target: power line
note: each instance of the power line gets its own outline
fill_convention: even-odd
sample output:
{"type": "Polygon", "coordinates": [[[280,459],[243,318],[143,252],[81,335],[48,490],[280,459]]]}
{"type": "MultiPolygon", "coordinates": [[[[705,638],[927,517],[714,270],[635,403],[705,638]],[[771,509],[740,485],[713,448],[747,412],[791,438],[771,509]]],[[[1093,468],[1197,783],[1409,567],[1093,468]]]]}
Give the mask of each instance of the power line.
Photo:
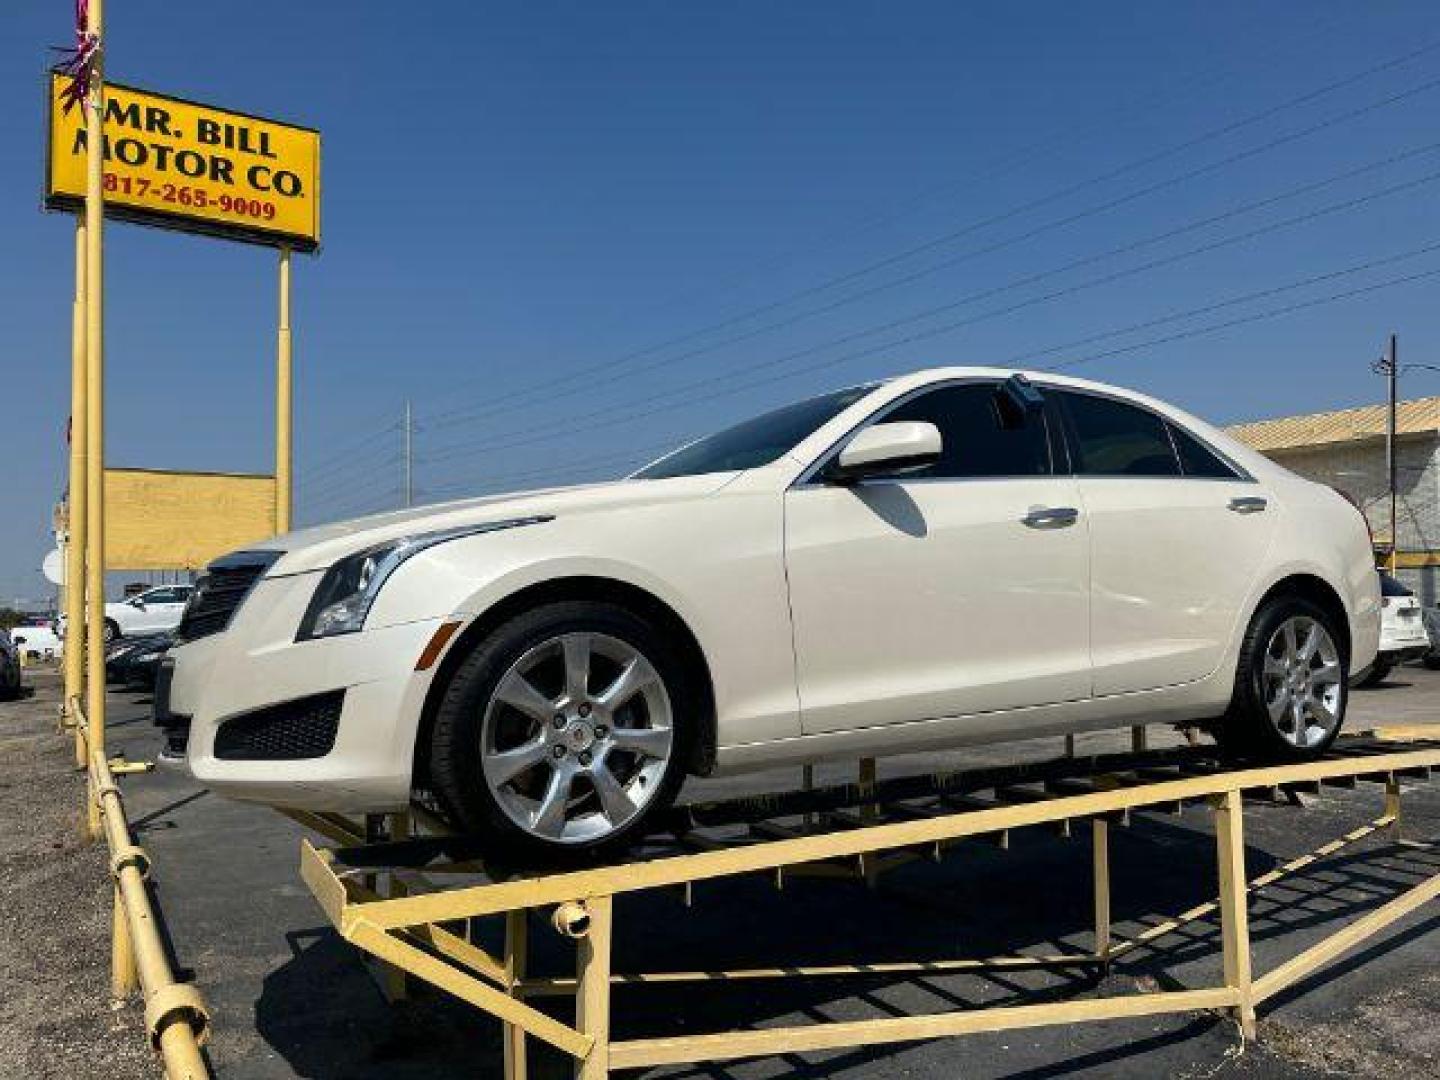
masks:
{"type": "MultiPolygon", "coordinates": [[[[908,216],[915,208],[939,197],[947,197],[978,182],[996,179],[1035,160],[1047,152],[1098,131],[1108,131],[1116,121],[1154,109],[1157,104],[1180,101],[1192,91],[1246,66],[1253,58],[1216,65],[1192,73],[1188,78],[1177,80],[1178,88],[1131,100],[1119,108],[1107,110],[1087,123],[1057,128],[1021,148],[998,157],[988,165],[965,176],[916,193],[896,208],[884,213],[876,212],[832,228],[813,242],[764,259],[701,290],[689,290],[656,307],[667,307],[700,295],[709,297],[753,278],[757,272],[795,262],[800,257],[833,248],[837,243],[908,216]]],[[[1298,33],[1287,31],[1286,44],[1290,45],[1328,31],[1351,19],[1333,19],[1310,23],[1298,33]]],[[[1233,30],[1235,36],[1244,40],[1249,29],[1264,21],[1257,19],[1233,30]]],[[[1265,50],[1258,58],[1268,61],[1274,58],[1274,50],[1265,50]]]]}
{"type": "MultiPolygon", "coordinates": [[[[1269,149],[1354,116],[1350,114],[1241,153],[1039,227],[1028,232],[965,253],[937,265],[848,296],[821,307],[771,323],[673,357],[650,361],[628,372],[629,377],[694,358],[830,312],[962,262],[996,252],[1050,230],[1107,211],[1148,194],[1269,149]]],[[[959,300],[929,310],[931,314],[1001,293],[1156,243],[1395,164],[1440,148],[1440,143],[1432,143],[1246,204],[1089,256],[991,288],[972,293],[959,300]]],[[[486,418],[514,407],[493,406],[432,424],[437,429],[486,418]]],[[[548,396],[547,405],[558,398],[586,392],[590,384],[573,382],[548,396]]],[[[1438,79],[1414,92],[1440,87],[1438,79]]]]}
{"type": "MultiPolygon", "coordinates": [[[[1128,278],[1286,228],[1349,210],[1440,180],[1440,171],[1371,193],[1336,203],[1134,266],[1096,277],[1038,296],[926,330],[916,335],[799,369],[799,374],[901,344],[938,335],[1128,278]]],[[[963,298],[782,355],[735,368],[728,372],[643,398],[638,404],[654,403],[725,382],[738,375],[783,365],[824,350],[927,319],[968,301],[963,298]]],[[[563,438],[577,424],[593,424],[598,413],[593,409],[584,414],[551,421],[547,431],[511,441],[457,444],[431,455],[432,460],[443,460],[458,453],[491,451],[563,438]]],[[[492,436],[491,440],[524,433],[518,429],[492,436]]],[[[625,423],[636,415],[631,412],[614,419],[625,423]]],[[[670,407],[683,407],[683,401],[670,407]]]]}
{"type": "MultiPolygon", "coordinates": [[[[663,350],[696,339],[868,275],[876,271],[950,243],[989,226],[997,224],[1169,158],[1252,125],[1440,49],[1439,40],[1218,127],[1154,153],[1142,156],[1118,167],[1047,194],[902,251],[688,333],[615,359],[603,361],[494,397],[487,409],[568,382],[575,378],[606,371],[663,350]]],[[[1289,141],[1410,97],[1440,84],[1438,80],[1368,106],[1288,137],[1289,141]]],[[[431,415],[432,423],[446,421],[464,410],[448,410],[431,415]]]]}
{"type": "Polygon", "coordinates": [[[354,491],[372,488],[376,474],[390,473],[390,469],[399,465],[399,455],[390,457],[385,469],[373,468],[340,484],[327,487],[313,495],[307,495],[304,501],[307,506],[321,506],[337,501],[343,501],[348,497],[353,497],[354,491]]]}
{"type": "Polygon", "coordinates": [[[1196,337],[1344,300],[1394,287],[1440,276],[1440,267],[1309,300],[1298,302],[1256,313],[1093,354],[1055,366],[1053,370],[1062,370],[1155,346],[1196,337]]]}
{"type": "MultiPolygon", "coordinates": [[[[1238,326],[1280,317],[1292,313],[1440,276],[1440,267],[1297,302],[1087,355],[1042,370],[1064,370],[1098,360],[1218,332],[1238,326]]],[[[1205,305],[1012,357],[1003,366],[1012,366],[1082,344],[1135,332],[1139,330],[1204,314],[1312,285],[1440,251],[1440,241],[1419,248],[1303,279],[1283,285],[1255,291],[1205,305]]],[[[531,473],[491,478],[491,484],[531,478],[531,473]]],[[[649,449],[638,449],[619,456],[633,460],[642,458],[649,449]]],[[[722,392],[731,393],[778,379],[772,378],[722,392]]],[[[565,467],[544,470],[540,475],[564,475],[565,467]]],[[[598,459],[580,467],[587,468],[601,464],[598,459]]]]}
{"type": "Polygon", "coordinates": [[[1433,243],[1393,255],[1379,258],[1339,270],[1318,274],[1283,285],[1247,293],[1208,305],[1169,314],[1040,349],[1015,355],[1006,361],[1006,366],[1032,361],[1040,357],[1147,329],[1298,289],[1418,257],[1440,250],[1440,243],[1433,243]]]}
{"type": "Polygon", "coordinates": [[[357,448],[370,444],[396,430],[398,426],[393,420],[388,426],[355,438],[345,440],[322,457],[310,463],[308,467],[313,471],[320,471],[322,467],[331,462],[348,456],[357,448]]]}
{"type": "Polygon", "coordinates": [[[472,479],[452,479],[430,489],[431,494],[441,494],[471,488],[482,484],[492,488],[497,485],[526,482],[566,473],[576,469],[587,470],[617,465],[632,461],[643,462],[662,452],[674,449],[679,441],[678,437],[640,447],[588,459],[583,462],[570,462],[496,476],[477,477],[472,479]]]}
{"type": "MultiPolygon", "coordinates": [[[[315,519],[314,523],[322,523],[326,521],[344,520],[346,516],[366,515],[394,509],[390,504],[402,493],[397,486],[380,492],[372,492],[358,500],[342,501],[339,506],[328,511],[324,517],[315,519]]],[[[308,502],[305,507],[307,517],[314,517],[316,507],[308,502]]]]}
{"type": "Polygon", "coordinates": [[[325,467],[301,474],[302,486],[312,486],[320,481],[330,482],[355,470],[369,470],[399,458],[398,449],[392,440],[399,429],[398,425],[383,434],[389,437],[384,443],[352,452],[342,459],[325,467]]]}

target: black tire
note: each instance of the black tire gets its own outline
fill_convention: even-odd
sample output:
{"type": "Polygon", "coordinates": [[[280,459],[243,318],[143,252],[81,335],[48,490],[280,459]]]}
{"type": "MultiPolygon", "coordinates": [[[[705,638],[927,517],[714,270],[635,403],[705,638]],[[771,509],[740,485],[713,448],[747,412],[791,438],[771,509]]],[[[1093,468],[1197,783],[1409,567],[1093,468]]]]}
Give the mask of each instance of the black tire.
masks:
{"type": "Polygon", "coordinates": [[[1365,675],[1354,683],[1354,689],[1370,689],[1382,683],[1393,671],[1393,665],[1387,662],[1377,660],[1365,675]]]}
{"type": "Polygon", "coordinates": [[[1281,595],[1267,600],[1255,614],[1241,644],[1231,702],[1225,714],[1211,729],[1223,751],[1232,756],[1261,761],[1286,761],[1307,760],[1325,753],[1341,731],[1348,705],[1348,653],[1344,646],[1345,638],[1331,616],[1318,606],[1300,597],[1281,595]],[[1339,654],[1338,720],[1325,737],[1312,745],[1298,746],[1280,731],[1268,708],[1264,684],[1265,651],[1283,624],[1296,617],[1313,620],[1325,630],[1339,654]]]}
{"type": "Polygon", "coordinates": [[[614,604],[590,601],[565,601],[546,604],[512,618],[475,645],[453,674],[438,708],[430,740],[429,774],[434,789],[454,825],[481,838],[490,857],[522,865],[576,865],[596,861],[624,850],[643,836],[651,822],[672,804],[684,779],[698,725],[700,701],[690,672],[663,632],[641,616],[614,604]],[[564,634],[595,633],[619,640],[642,654],[658,676],[671,705],[671,748],[664,770],[636,816],[599,839],[561,841],[540,836],[520,826],[503,809],[485,777],[481,761],[486,713],[500,681],[526,654],[564,634]]]}
{"type": "Polygon", "coordinates": [[[1440,670],[1440,656],[1433,653],[1426,655],[1422,661],[1423,666],[1430,670],[1440,670]]]}
{"type": "Polygon", "coordinates": [[[122,636],[119,626],[113,619],[106,619],[104,625],[102,636],[103,641],[107,644],[118,639],[122,636]]]}

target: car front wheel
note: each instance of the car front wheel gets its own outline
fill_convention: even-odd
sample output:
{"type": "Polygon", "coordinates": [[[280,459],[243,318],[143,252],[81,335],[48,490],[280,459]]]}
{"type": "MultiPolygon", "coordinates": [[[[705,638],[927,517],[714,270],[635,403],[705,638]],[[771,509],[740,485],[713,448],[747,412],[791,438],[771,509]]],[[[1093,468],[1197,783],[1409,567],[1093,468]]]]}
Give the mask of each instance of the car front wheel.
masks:
{"type": "Polygon", "coordinates": [[[684,777],[694,704],[688,673],[661,633],[644,618],[612,604],[580,601],[548,604],[509,620],[476,646],[457,668],[438,709],[431,742],[430,772],[439,796],[457,825],[490,839],[492,848],[506,857],[532,861],[572,861],[625,847],[643,834],[647,823],[672,802],[684,777]]]}
{"type": "Polygon", "coordinates": [[[1348,701],[1347,661],[1338,642],[1342,640],[1330,614],[1300,597],[1280,596],[1267,601],[1254,617],[1242,643],[1231,705],[1215,729],[1217,739],[1226,751],[1264,759],[1294,760],[1315,757],[1327,750],[1341,730],[1348,701]]]}

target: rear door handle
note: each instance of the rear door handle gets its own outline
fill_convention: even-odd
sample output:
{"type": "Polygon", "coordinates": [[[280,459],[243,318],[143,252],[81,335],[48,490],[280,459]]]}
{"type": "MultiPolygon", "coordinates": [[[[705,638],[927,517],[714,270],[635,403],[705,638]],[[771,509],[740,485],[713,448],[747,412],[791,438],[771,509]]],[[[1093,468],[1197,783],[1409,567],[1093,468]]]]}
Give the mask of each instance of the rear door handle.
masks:
{"type": "Polygon", "coordinates": [[[1074,525],[1079,517],[1078,509],[1071,507],[1038,507],[1029,511],[1021,520],[1026,526],[1037,529],[1062,528],[1074,525]]]}
{"type": "Polygon", "coordinates": [[[1268,503],[1264,497],[1249,496],[1232,498],[1228,504],[1228,509],[1236,513],[1245,514],[1257,513],[1266,510],[1268,503]]]}

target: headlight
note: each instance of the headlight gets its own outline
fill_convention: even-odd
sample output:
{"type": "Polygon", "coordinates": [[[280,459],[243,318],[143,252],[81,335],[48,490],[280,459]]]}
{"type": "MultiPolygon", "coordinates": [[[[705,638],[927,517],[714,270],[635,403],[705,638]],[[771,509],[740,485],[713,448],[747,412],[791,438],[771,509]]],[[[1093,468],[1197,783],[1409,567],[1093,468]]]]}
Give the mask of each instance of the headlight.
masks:
{"type": "Polygon", "coordinates": [[[360,630],[382,586],[398,566],[419,552],[453,539],[553,520],[548,516],[536,516],[420,534],[400,538],[373,546],[339,560],[325,572],[300,625],[296,640],[300,641],[356,632],[360,630]]]}

